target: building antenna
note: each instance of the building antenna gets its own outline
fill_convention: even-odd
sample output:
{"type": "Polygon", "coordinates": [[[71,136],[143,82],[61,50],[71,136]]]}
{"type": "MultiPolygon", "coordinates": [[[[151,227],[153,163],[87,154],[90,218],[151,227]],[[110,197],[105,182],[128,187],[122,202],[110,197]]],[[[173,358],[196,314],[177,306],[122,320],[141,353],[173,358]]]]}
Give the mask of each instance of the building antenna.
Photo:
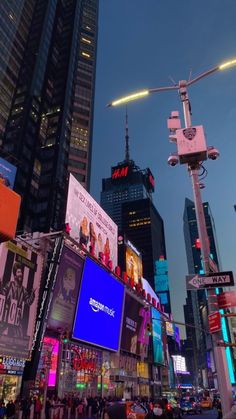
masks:
{"type": "Polygon", "coordinates": [[[129,142],[128,125],[128,120],[127,105],[126,106],[126,119],[125,136],[125,161],[130,161],[129,146],[129,142]]]}

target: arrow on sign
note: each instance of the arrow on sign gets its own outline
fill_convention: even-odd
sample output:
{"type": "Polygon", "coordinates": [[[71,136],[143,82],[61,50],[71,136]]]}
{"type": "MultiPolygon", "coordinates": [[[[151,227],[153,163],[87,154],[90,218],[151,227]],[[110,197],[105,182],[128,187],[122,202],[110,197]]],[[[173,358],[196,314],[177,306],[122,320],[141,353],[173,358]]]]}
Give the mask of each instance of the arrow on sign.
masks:
{"type": "Polygon", "coordinates": [[[193,289],[197,290],[203,288],[216,288],[220,286],[229,286],[234,285],[234,281],[232,272],[228,271],[230,272],[222,272],[209,274],[208,276],[202,275],[190,275],[186,277],[187,287],[187,289],[193,289]]]}

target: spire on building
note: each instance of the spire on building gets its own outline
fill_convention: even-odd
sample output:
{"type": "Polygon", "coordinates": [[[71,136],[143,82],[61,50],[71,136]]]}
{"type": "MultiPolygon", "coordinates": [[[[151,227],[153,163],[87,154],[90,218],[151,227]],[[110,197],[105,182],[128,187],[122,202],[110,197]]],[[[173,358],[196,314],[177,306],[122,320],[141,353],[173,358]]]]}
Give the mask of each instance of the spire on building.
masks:
{"type": "Polygon", "coordinates": [[[125,161],[130,161],[129,146],[129,142],[128,125],[128,120],[127,105],[126,107],[126,119],[125,136],[125,161]]]}

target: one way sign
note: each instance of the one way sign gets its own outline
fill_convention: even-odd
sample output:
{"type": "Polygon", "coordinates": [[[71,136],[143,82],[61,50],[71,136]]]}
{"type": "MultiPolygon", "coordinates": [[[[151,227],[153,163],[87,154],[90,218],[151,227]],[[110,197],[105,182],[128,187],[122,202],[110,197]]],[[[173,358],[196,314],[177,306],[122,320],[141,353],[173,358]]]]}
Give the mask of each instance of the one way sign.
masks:
{"type": "Polygon", "coordinates": [[[232,271],[226,271],[228,272],[223,272],[213,273],[206,275],[190,275],[186,276],[186,286],[187,290],[196,290],[206,288],[213,288],[229,286],[233,286],[234,284],[234,280],[232,271]]]}

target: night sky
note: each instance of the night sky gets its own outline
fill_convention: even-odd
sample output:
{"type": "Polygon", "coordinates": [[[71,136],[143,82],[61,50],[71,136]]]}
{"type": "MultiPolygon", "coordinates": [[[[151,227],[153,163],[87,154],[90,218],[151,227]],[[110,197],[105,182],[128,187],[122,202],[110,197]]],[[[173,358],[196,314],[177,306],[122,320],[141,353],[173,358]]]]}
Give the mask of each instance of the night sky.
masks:
{"type": "MultiPolygon", "coordinates": [[[[91,192],[96,200],[100,201],[102,178],[110,176],[110,166],[124,159],[125,107],[106,108],[107,103],[131,92],[146,88],[172,85],[171,78],[177,81],[195,76],[229,59],[236,56],[236,0],[100,0],[99,35],[98,48],[94,129],[91,192]]],[[[172,168],[167,165],[167,159],[170,153],[176,151],[176,146],[168,141],[168,133],[166,121],[172,110],[182,111],[177,92],[165,92],[152,95],[136,102],[132,102],[128,107],[131,158],[142,168],[150,167],[154,175],[156,183],[154,202],[164,221],[172,303],[174,318],[183,322],[183,305],[185,301],[185,278],[187,267],[183,231],[183,214],[185,197],[192,199],[191,180],[184,165],[172,168]]],[[[233,207],[236,201],[236,68],[216,73],[189,88],[189,93],[192,109],[192,124],[204,126],[208,145],[213,145],[220,150],[220,158],[215,161],[208,160],[204,165],[208,171],[202,196],[204,201],[208,201],[214,217],[223,270],[233,270],[236,275],[236,214],[233,207]]]]}

